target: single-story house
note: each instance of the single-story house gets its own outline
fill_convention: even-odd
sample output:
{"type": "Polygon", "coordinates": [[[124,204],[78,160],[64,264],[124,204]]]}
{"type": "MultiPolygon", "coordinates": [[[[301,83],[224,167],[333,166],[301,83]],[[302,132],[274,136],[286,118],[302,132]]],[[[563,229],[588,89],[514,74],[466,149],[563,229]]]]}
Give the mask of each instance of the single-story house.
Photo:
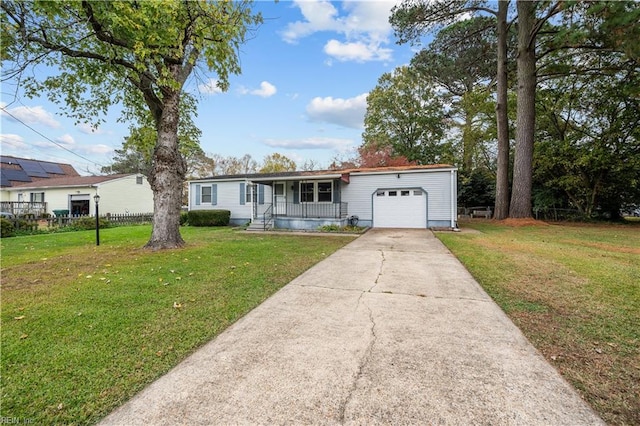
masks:
{"type": "Polygon", "coordinates": [[[188,181],[189,210],[223,209],[231,211],[231,223],[239,225],[250,223],[261,224],[264,228],[303,229],[316,229],[320,226],[333,224],[341,226],[356,222],[360,226],[400,228],[413,228],[456,227],[457,197],[457,168],[449,165],[425,165],[341,170],[309,171],[255,174],[224,175],[188,181]]]}
{"type": "Polygon", "coordinates": [[[40,216],[44,214],[66,213],[75,216],[95,214],[95,195],[99,195],[99,215],[111,214],[148,213],[153,212],[153,194],[147,179],[142,174],[124,174],[101,176],[82,176],[69,164],[38,160],[4,155],[0,155],[0,193],[1,211],[17,215],[31,213],[40,216]]]}
{"type": "Polygon", "coordinates": [[[142,174],[120,174],[103,176],[72,176],[48,179],[35,182],[26,182],[1,189],[6,194],[2,202],[2,210],[15,214],[31,213],[68,214],[75,216],[95,214],[95,207],[94,196],[99,194],[99,212],[101,216],[108,214],[146,213],[154,212],[153,193],[147,180],[142,174]]]}

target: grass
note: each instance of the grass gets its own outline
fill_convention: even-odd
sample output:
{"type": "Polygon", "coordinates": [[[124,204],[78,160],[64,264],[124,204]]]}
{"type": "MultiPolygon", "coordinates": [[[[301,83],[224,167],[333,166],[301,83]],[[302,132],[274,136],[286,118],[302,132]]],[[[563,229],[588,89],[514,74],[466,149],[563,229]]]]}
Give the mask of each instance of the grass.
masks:
{"type": "Polygon", "coordinates": [[[245,314],[296,276],[350,241],[353,237],[280,235],[249,235],[226,228],[183,228],[182,233],[188,244],[187,248],[153,253],[139,249],[151,235],[149,225],[101,230],[101,246],[95,246],[95,231],[30,236],[2,239],[2,325],[2,382],[0,416],[38,424],[93,424],[245,314]]]}
{"type": "Polygon", "coordinates": [[[437,235],[462,262],[529,339],[609,424],[627,425],[640,424],[640,228],[637,224],[617,225],[549,225],[542,223],[530,226],[508,226],[498,222],[485,221],[463,224],[461,228],[475,232],[441,233],[437,235]]]}

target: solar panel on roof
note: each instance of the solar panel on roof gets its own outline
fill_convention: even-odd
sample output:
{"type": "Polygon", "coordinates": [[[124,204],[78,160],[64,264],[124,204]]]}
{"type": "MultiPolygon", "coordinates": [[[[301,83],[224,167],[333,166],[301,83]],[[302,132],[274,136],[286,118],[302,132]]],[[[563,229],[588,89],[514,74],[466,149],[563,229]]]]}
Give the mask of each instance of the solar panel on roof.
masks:
{"type": "Polygon", "coordinates": [[[61,168],[58,164],[52,163],[48,163],[42,162],[40,164],[45,172],[55,174],[64,174],[63,170],[61,168]]]}
{"type": "Polygon", "coordinates": [[[17,162],[21,166],[28,176],[37,177],[48,177],[47,173],[42,167],[40,162],[32,160],[18,159],[17,162]]]}
{"type": "Polygon", "coordinates": [[[0,186],[5,187],[11,186],[10,181],[2,174],[0,178],[0,186]]]}
{"type": "Polygon", "coordinates": [[[2,169],[1,174],[3,179],[5,178],[11,181],[30,182],[32,181],[25,171],[21,170],[9,169],[2,169]]]}
{"type": "Polygon", "coordinates": [[[14,158],[4,156],[0,156],[0,163],[9,164],[14,164],[16,163],[16,159],[14,158]]]}

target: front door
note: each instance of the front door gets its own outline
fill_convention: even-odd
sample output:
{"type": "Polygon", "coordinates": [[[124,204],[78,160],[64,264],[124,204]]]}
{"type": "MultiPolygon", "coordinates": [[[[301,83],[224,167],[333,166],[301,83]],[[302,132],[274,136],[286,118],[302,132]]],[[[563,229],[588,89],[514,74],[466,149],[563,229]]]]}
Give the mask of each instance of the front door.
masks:
{"type": "Polygon", "coordinates": [[[286,198],[285,183],[274,183],[274,206],[273,211],[275,215],[286,215],[286,198]]]}

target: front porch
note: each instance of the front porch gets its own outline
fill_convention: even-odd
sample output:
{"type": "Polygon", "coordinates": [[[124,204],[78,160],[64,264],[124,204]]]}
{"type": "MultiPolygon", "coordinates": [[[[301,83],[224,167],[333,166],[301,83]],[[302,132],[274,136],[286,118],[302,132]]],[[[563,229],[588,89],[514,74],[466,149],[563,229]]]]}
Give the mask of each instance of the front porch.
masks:
{"type": "Polygon", "coordinates": [[[300,203],[276,202],[267,206],[263,215],[255,220],[251,228],[254,230],[279,229],[315,230],[322,226],[329,225],[346,226],[348,223],[348,203],[344,202],[334,203],[300,203]]]}

